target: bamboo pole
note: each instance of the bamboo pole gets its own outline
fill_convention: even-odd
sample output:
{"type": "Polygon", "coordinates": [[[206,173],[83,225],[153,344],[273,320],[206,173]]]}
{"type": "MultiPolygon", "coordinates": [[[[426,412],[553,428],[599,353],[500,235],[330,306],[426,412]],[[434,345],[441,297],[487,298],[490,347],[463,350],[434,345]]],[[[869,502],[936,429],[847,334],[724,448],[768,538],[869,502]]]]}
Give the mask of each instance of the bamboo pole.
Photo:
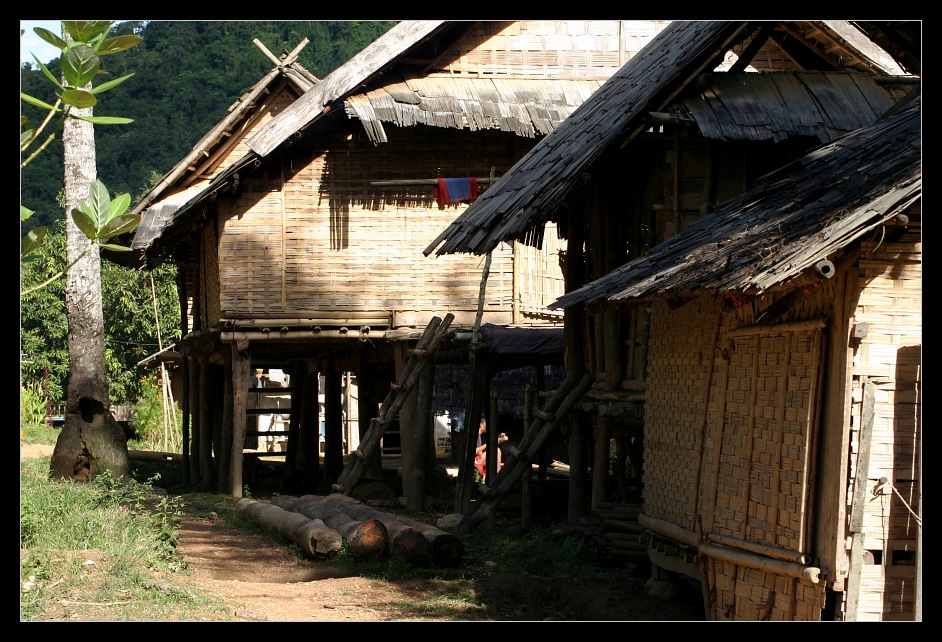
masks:
{"type": "MultiPolygon", "coordinates": [[[[380,181],[369,181],[368,186],[407,186],[430,185],[434,186],[438,184],[438,178],[430,179],[404,179],[380,181]]],[[[494,181],[492,167],[492,173],[490,178],[475,178],[478,183],[488,184],[494,181]]]]}

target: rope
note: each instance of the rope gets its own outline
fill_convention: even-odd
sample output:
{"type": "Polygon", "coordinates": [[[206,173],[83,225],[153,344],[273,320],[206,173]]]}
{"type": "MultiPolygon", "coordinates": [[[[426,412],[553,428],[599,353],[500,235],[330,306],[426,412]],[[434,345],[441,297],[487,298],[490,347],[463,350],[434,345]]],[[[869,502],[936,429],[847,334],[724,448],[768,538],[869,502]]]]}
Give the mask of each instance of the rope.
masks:
{"type": "Polygon", "coordinates": [[[919,527],[922,525],[920,517],[916,514],[894,486],[885,477],[881,477],[878,481],[878,484],[874,487],[873,492],[874,495],[881,495],[884,487],[889,486],[911,514],[919,527]]]}

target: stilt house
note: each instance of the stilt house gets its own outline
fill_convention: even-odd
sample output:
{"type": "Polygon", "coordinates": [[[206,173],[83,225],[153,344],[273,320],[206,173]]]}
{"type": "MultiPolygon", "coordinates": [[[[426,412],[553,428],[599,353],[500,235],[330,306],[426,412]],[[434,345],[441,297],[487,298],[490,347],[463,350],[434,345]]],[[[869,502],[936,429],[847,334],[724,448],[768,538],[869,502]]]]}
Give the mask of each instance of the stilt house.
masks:
{"type": "MultiPolygon", "coordinates": [[[[273,409],[252,407],[255,397],[287,396],[277,408],[286,442],[284,491],[312,481],[335,482],[355,459],[361,467],[340,486],[380,476],[377,442],[397,419],[409,507],[422,508],[424,472],[435,462],[429,397],[436,399],[434,365],[462,364],[467,369],[472,348],[489,361],[488,375],[508,367],[529,367],[532,385],[545,387],[543,367],[562,366],[561,339],[528,342],[542,349],[504,353],[494,342],[501,332],[477,332],[483,327],[562,335],[562,315],[547,306],[564,292],[555,231],[547,227],[541,249],[514,242],[498,244],[488,256],[425,257],[421,251],[474,199],[500,181],[502,174],[603,84],[668,21],[521,21],[408,21],[400,23],[324,79],[312,82],[297,68],[297,49],[277,64],[134,209],[143,217],[132,244],[148,266],[170,261],[178,265],[184,336],[174,350],[182,355],[184,374],[185,467],[191,482],[241,496],[243,447],[257,435],[252,419],[273,409]],[[275,390],[251,386],[250,372],[285,372],[275,390]]],[[[487,411],[478,383],[473,413],[487,411]]]]}
{"type": "MultiPolygon", "coordinates": [[[[587,443],[570,446],[595,453],[591,465],[571,471],[570,522],[583,517],[634,514],[657,580],[681,573],[700,581],[708,620],[921,620],[921,499],[921,127],[918,23],[862,23],[845,32],[847,44],[865,33],[886,45],[901,66],[892,73],[841,68],[743,73],[744,66],[763,60],[763,50],[799,31],[793,23],[674,23],[503,177],[502,182],[459,217],[426,251],[485,253],[496,240],[531,239],[544,220],[554,220],[568,244],[565,255],[567,294],[549,307],[566,311],[567,379],[548,403],[547,423],[528,426],[537,439],[551,423],[582,424],[587,443]],[[609,473],[609,459],[641,468],[641,505],[632,513],[609,473]],[[727,72],[713,71],[729,51],[738,55],[727,72]]],[[[463,527],[474,527],[522,473],[512,459],[491,485],[490,497],[464,518],[463,527]]],[[[829,23],[818,28],[836,33],[846,27],[829,23]]],[[[516,458],[525,462],[533,454],[522,447],[516,458]]]]}

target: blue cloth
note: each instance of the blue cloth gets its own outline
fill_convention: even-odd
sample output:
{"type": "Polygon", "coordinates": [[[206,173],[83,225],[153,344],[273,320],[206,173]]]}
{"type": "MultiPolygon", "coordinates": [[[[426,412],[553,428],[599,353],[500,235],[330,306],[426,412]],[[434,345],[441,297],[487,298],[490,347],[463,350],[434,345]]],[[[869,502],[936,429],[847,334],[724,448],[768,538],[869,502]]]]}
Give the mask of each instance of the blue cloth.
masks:
{"type": "Polygon", "coordinates": [[[454,204],[465,201],[473,201],[479,196],[479,188],[475,177],[468,178],[441,178],[437,179],[437,185],[435,189],[435,197],[440,209],[444,209],[447,204],[454,204]]]}

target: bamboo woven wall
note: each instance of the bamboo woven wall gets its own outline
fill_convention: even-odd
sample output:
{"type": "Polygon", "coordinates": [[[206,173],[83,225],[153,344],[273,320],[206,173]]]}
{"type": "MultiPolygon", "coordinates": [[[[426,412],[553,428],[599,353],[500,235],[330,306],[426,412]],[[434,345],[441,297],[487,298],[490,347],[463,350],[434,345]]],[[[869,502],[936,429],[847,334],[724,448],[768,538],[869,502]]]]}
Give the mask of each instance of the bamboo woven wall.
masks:
{"type": "Polygon", "coordinates": [[[217,243],[216,224],[203,225],[200,244],[201,282],[199,288],[201,303],[199,307],[201,322],[200,328],[210,327],[216,324],[220,319],[219,295],[220,289],[220,275],[219,258],[217,252],[217,243]]]}
{"type": "Polygon", "coordinates": [[[482,76],[504,76],[538,78],[583,79],[608,79],[671,21],[622,20],[524,20],[513,22],[481,22],[440,56],[439,65],[445,68],[447,74],[464,74],[482,76]]]}
{"type": "Polygon", "coordinates": [[[821,612],[825,605],[825,593],[821,584],[813,584],[809,580],[787,577],[732,564],[728,562],[714,561],[716,603],[715,614],[717,621],[821,621],[821,612]]]}
{"type": "MultiPolygon", "coordinates": [[[[703,531],[789,551],[808,552],[808,521],[812,515],[810,484],[813,432],[822,353],[821,324],[812,323],[769,326],[753,331],[734,330],[743,322],[738,313],[720,315],[713,296],[703,295],[672,311],[662,300],[652,305],[645,415],[644,481],[644,513],[695,532],[695,514],[703,515],[703,531]]],[[[824,585],[794,580],[773,573],[713,560],[711,578],[717,589],[717,619],[782,619],[819,620],[824,599],[824,585]]],[[[800,305],[796,315],[805,319],[819,318],[827,304],[827,296],[820,292],[800,305]]],[[[768,300],[743,306],[749,313],[768,305],[774,297],[766,296],[768,300]]]]}
{"type": "MultiPolygon", "coordinates": [[[[922,314],[921,241],[920,226],[916,222],[904,237],[896,242],[865,241],[862,245],[858,285],[861,291],[855,316],[856,324],[867,324],[867,331],[855,353],[853,365],[855,378],[852,445],[852,475],[856,477],[863,381],[874,383],[874,414],[866,488],[872,490],[881,477],[886,477],[903,498],[893,494],[867,495],[863,518],[865,549],[871,552],[875,563],[863,566],[858,607],[858,620],[913,620],[915,594],[917,527],[913,512],[918,515],[920,491],[919,469],[921,436],[921,324],[922,314]]],[[[911,221],[920,215],[917,210],[909,212],[911,221]]]]}
{"type": "Polygon", "coordinates": [[[706,297],[689,302],[678,310],[670,310],[666,303],[658,301],[652,305],[646,387],[643,476],[644,480],[643,509],[645,514],[677,525],[693,532],[695,528],[696,474],[700,467],[700,449],[709,374],[712,367],[713,341],[717,310],[706,297]]]}
{"type": "MultiPolygon", "coordinates": [[[[220,305],[222,317],[278,313],[292,317],[316,317],[322,312],[387,313],[423,326],[432,314],[476,310],[485,257],[472,255],[426,256],[421,252],[467,205],[449,205],[440,210],[434,198],[432,185],[370,186],[370,181],[380,181],[489,176],[492,165],[498,177],[528,149],[528,144],[513,135],[491,131],[474,132],[424,127],[391,129],[389,142],[375,147],[354,122],[346,130],[333,130],[311,151],[298,151],[283,159],[284,177],[274,168],[243,183],[238,199],[219,198],[220,305]]],[[[493,254],[485,296],[485,322],[510,323],[514,305],[514,250],[504,243],[493,254]]],[[[529,256],[524,269],[537,265],[546,270],[545,283],[515,277],[530,297],[555,298],[563,282],[557,258],[558,244],[551,237],[540,257],[529,256]]],[[[536,325],[561,322],[561,315],[526,316],[525,310],[518,323],[536,325]]],[[[528,297],[526,304],[532,310],[538,306],[528,297]]]]}
{"type": "Polygon", "coordinates": [[[559,319],[561,313],[557,311],[550,312],[546,307],[565,294],[565,282],[559,262],[560,252],[565,251],[566,242],[558,237],[556,223],[549,222],[545,226],[542,249],[520,244],[515,245],[514,268],[515,272],[513,301],[517,302],[520,314],[549,317],[559,319]]]}

